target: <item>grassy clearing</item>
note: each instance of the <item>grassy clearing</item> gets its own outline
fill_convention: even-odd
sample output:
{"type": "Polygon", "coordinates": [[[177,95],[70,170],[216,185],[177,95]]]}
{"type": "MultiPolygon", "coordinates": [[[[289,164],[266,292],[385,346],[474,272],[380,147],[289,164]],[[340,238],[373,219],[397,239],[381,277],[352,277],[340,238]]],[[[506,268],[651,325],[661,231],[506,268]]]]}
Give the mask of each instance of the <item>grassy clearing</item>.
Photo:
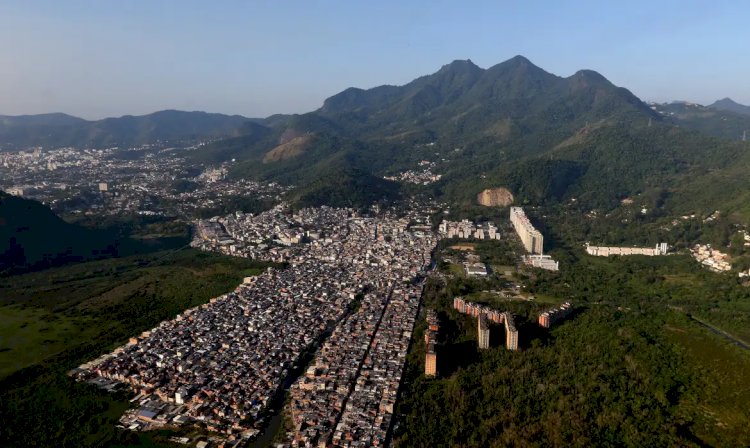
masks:
{"type": "Polygon", "coordinates": [[[81,316],[71,316],[59,315],[40,308],[22,307],[18,305],[0,307],[0,378],[23,368],[39,362],[48,357],[61,352],[74,341],[94,336],[91,325],[91,319],[81,316]]]}
{"type": "Polygon", "coordinates": [[[455,275],[460,278],[465,278],[466,274],[463,266],[459,264],[455,264],[453,263],[449,265],[449,272],[453,273],[455,275]]]}
{"type": "Polygon", "coordinates": [[[710,445],[719,446],[731,440],[732,446],[743,446],[747,438],[739,438],[741,434],[746,434],[748,421],[750,421],[750,410],[747,405],[750,401],[750,354],[691,322],[685,321],[671,324],[664,329],[667,337],[681,348],[686,360],[698,373],[703,382],[702,387],[695,389],[696,395],[688,397],[681,405],[686,413],[694,416],[697,423],[691,430],[699,437],[710,445]]]}

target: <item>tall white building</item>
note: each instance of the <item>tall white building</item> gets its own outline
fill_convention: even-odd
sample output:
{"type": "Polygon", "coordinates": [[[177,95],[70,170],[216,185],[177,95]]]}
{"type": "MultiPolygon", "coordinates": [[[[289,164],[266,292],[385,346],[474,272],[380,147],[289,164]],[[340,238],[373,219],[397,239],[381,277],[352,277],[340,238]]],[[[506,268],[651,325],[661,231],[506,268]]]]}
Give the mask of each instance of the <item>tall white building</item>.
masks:
{"type": "Polygon", "coordinates": [[[485,349],[489,348],[490,331],[485,313],[483,313],[478,316],[478,344],[480,349],[485,349]]]}
{"type": "Polygon", "coordinates": [[[506,348],[509,350],[518,350],[518,332],[514,324],[513,315],[509,312],[504,312],[503,316],[506,332],[506,348]]]}
{"type": "Polygon", "coordinates": [[[510,220],[513,225],[516,232],[519,236],[527,252],[534,254],[541,254],[543,251],[543,236],[538,230],[534,228],[525,213],[521,207],[510,207],[510,220]]]}

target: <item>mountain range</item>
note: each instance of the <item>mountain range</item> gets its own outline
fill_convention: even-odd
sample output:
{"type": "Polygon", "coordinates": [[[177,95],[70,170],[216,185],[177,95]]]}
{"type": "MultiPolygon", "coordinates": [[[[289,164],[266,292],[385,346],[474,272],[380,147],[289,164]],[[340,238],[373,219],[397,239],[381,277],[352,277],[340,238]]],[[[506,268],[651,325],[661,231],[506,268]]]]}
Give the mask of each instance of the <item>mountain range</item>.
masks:
{"type": "Polygon", "coordinates": [[[730,108],[724,108],[717,102],[709,106],[704,106],[693,103],[681,101],[659,104],[655,103],[651,104],[652,109],[661,114],[666,121],[678,126],[699,131],[705,134],[729,140],[741,140],[746,135],[746,131],[750,130],[750,113],[746,114],[734,111],[744,107],[728,100],[739,107],[734,110],[730,108]]]}
{"type": "Polygon", "coordinates": [[[132,145],[160,139],[215,138],[213,142],[190,155],[195,163],[209,164],[233,161],[232,176],[279,182],[297,186],[291,197],[301,205],[366,205],[374,201],[392,199],[413,188],[459,203],[470,203],[483,188],[507,187],[520,203],[544,203],[576,200],[583,207],[612,209],[624,198],[641,195],[660,198],[659,203],[670,212],[680,213],[724,207],[728,212],[750,217],[746,173],[750,165],[747,144],[739,141],[750,122],[750,115],[743,115],[743,107],[725,98],[707,107],[682,103],[647,105],[625,88],[616,86],[596,71],[581,70],[566,78],[551,74],[520,55],[484,70],[469,60],[457,60],[401,86],[385,85],[369,89],[349,88],[325,100],[320,109],[300,115],[277,115],[263,119],[194,112],[165,111],[141,117],[124,117],[90,122],[61,114],[0,118],[0,141],[38,141],[61,146],[83,141],[93,145],[132,145]],[[416,170],[426,161],[443,177],[437,183],[424,187],[403,186],[383,178],[409,170],[416,170]]]}
{"type": "Polygon", "coordinates": [[[166,110],[142,116],[127,116],[90,121],[60,113],[18,116],[0,116],[0,149],[23,149],[36,146],[51,148],[70,146],[79,147],[108,147],[117,146],[126,147],[163,142],[202,140],[209,138],[224,138],[251,132],[255,125],[254,120],[236,115],[228,115],[200,112],[187,112],[172,110],[166,110]]]}
{"type": "MultiPolygon", "coordinates": [[[[422,161],[431,162],[442,179],[424,190],[457,203],[470,203],[483,188],[506,186],[522,204],[577,200],[581,207],[610,209],[619,206],[621,199],[639,195],[662,198],[658,202],[670,212],[680,213],[725,206],[730,213],[750,214],[743,201],[749,199],[742,167],[750,167],[746,144],[739,142],[738,133],[747,118],[734,112],[705,108],[709,115],[704,119],[679,120],[669,113],[644,103],[628,90],[614,85],[596,71],[582,70],[566,78],[550,74],[519,55],[485,70],[468,61],[455,61],[428,75],[401,86],[381,86],[366,90],[351,88],[327,99],[320,109],[306,114],[274,117],[273,122],[262,122],[252,134],[213,142],[195,155],[200,161],[238,160],[231,173],[236,176],[276,181],[298,185],[303,197],[323,197],[314,190],[326,185],[326,180],[349,175],[354,171],[373,180],[408,170],[416,170],[422,161]],[[711,129],[711,124],[725,119],[734,124],[729,128],[711,129]]],[[[367,188],[367,182],[358,182],[357,192],[367,188]]],[[[393,186],[379,191],[395,191],[393,186]]]]}

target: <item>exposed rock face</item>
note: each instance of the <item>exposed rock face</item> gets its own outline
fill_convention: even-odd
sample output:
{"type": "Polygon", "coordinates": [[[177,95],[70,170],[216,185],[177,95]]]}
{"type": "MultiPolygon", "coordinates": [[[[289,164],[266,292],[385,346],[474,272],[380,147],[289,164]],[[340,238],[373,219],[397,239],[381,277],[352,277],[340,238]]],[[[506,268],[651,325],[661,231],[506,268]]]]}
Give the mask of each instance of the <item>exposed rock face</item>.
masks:
{"type": "Polygon", "coordinates": [[[477,195],[477,202],[481,205],[493,207],[492,206],[504,207],[513,203],[513,195],[507,188],[491,188],[484,190],[477,195]]]}
{"type": "Polygon", "coordinates": [[[295,137],[283,143],[266,153],[263,160],[263,163],[267,163],[294,158],[302,154],[310,145],[313,139],[313,134],[306,134],[301,136],[295,137]]]}

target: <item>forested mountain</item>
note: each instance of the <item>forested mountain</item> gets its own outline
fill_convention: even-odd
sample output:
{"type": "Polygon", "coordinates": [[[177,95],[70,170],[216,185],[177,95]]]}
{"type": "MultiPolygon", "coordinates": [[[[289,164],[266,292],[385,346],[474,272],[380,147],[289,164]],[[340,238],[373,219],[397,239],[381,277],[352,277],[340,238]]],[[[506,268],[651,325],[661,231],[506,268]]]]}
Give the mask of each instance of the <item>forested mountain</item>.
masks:
{"type": "Polygon", "coordinates": [[[316,113],[332,120],[358,135],[402,139],[414,134],[426,131],[442,138],[478,139],[483,137],[490,141],[503,142],[518,136],[551,130],[573,130],[591,120],[644,116],[656,117],[651,110],[627,90],[616,87],[595,71],[582,70],[565,79],[548,73],[521,56],[516,57],[485,70],[478,67],[470,61],[455,61],[431,75],[419,78],[401,87],[383,86],[368,90],[349,89],[328,99],[316,113]]]}
{"type": "Polygon", "coordinates": [[[663,116],[665,121],[684,128],[696,130],[704,134],[735,141],[742,139],[746,131],[750,129],[750,115],[746,115],[726,109],[722,109],[711,106],[703,106],[698,104],[680,101],[670,103],[658,104],[652,104],[652,108],[663,116]]]}
{"type": "Polygon", "coordinates": [[[237,115],[233,116],[201,112],[187,112],[172,110],[167,110],[141,116],[126,116],[93,121],[89,121],[63,114],[53,114],[18,116],[0,116],[0,149],[22,149],[32,146],[41,146],[49,148],[69,146],[83,147],[130,146],[153,143],[160,141],[176,141],[235,136],[251,132],[262,126],[253,120],[237,115]]]}
{"type": "MultiPolygon", "coordinates": [[[[468,61],[453,61],[433,74],[418,78],[404,86],[381,86],[366,90],[350,88],[327,99],[319,110],[301,115],[277,116],[262,123],[268,126],[246,136],[215,142],[196,154],[199,159],[217,161],[237,159],[232,175],[295,184],[309,192],[310,188],[329,192],[338,175],[346,178],[354,171],[371,180],[416,168],[422,159],[434,163],[436,172],[444,176],[428,190],[452,201],[469,203],[484,188],[502,186],[510,188],[519,202],[537,203],[575,200],[584,207],[616,207],[621,199],[642,193],[662,198],[660,204],[677,213],[699,208],[724,207],[733,212],[750,213],[739,198],[745,198],[743,167],[750,166],[746,145],[738,141],[749,119],[739,114],[683,103],[649,107],[627,90],[614,85],[598,73],[584,69],[566,78],[548,73],[520,55],[486,70],[468,61]],[[718,193],[733,190],[732,197],[718,193]]],[[[339,196],[348,191],[341,183],[336,190],[339,196]]],[[[357,190],[366,189],[366,182],[357,184],[357,190]]],[[[312,191],[313,197],[325,196],[312,191]]]]}
{"type": "Polygon", "coordinates": [[[750,115],[750,106],[743,105],[736,102],[729,98],[724,98],[713,103],[707,107],[718,110],[732,112],[744,115],[750,115]]]}

